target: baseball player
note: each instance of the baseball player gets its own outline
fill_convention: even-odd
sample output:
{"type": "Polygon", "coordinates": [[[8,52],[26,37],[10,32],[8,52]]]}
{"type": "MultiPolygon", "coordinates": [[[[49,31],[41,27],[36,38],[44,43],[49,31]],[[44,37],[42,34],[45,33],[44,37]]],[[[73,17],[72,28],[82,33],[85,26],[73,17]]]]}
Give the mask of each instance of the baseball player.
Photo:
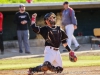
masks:
{"type": "Polygon", "coordinates": [[[66,42],[67,36],[64,32],[64,31],[60,29],[60,27],[55,25],[56,23],[56,15],[52,12],[48,13],[44,16],[44,21],[46,25],[47,26],[42,27],[36,26],[36,25],[35,21],[37,20],[33,20],[31,23],[31,26],[34,32],[37,33],[41,34],[42,36],[45,40],[45,44],[44,57],[44,63],[41,65],[31,68],[29,68],[29,70],[28,75],[31,75],[33,71],[34,73],[37,72],[47,72],[45,71],[50,70],[52,72],[61,73],[63,70],[62,63],[62,59],[60,54],[59,47],[62,41],[63,46],[69,51],[70,54],[72,52],[74,54],[71,49],[67,44],[66,42]]]}
{"type": "Polygon", "coordinates": [[[20,4],[19,6],[19,10],[20,11],[16,12],[14,20],[14,23],[17,24],[17,33],[18,39],[19,49],[19,53],[23,53],[22,46],[22,42],[23,42],[25,49],[25,53],[30,54],[31,52],[30,51],[29,38],[29,33],[28,24],[30,24],[31,20],[30,22],[30,17],[28,12],[25,11],[25,5],[24,4],[20,4]]]}
{"type": "Polygon", "coordinates": [[[80,46],[75,37],[73,34],[75,29],[77,29],[77,20],[75,16],[75,13],[73,9],[69,7],[69,3],[67,1],[63,3],[64,11],[63,9],[62,16],[62,25],[66,26],[65,27],[65,30],[68,37],[67,42],[68,40],[68,44],[70,47],[73,40],[73,44],[74,43],[76,48],[73,50],[76,51],[80,48],[80,46]]]}

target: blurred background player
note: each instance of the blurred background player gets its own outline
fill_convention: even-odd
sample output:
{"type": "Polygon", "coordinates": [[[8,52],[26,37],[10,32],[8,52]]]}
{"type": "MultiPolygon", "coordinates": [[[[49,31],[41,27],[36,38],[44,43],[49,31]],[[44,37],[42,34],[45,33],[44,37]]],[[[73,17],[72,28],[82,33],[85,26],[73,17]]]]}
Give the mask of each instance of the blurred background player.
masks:
{"type": "Polygon", "coordinates": [[[0,12],[0,44],[1,54],[4,54],[4,50],[3,39],[3,14],[4,13],[0,12]]]}
{"type": "Polygon", "coordinates": [[[30,54],[30,50],[29,39],[29,32],[28,25],[31,21],[30,18],[29,13],[25,11],[25,6],[26,5],[22,4],[20,5],[19,6],[19,10],[20,11],[16,12],[15,16],[15,20],[14,21],[16,25],[17,23],[17,33],[19,48],[19,53],[23,53],[22,46],[22,42],[23,42],[25,49],[25,53],[26,53],[30,54]]]}
{"type": "Polygon", "coordinates": [[[73,34],[74,34],[74,30],[77,29],[77,20],[75,16],[75,13],[73,9],[69,7],[69,3],[67,1],[63,3],[63,7],[64,9],[62,13],[62,25],[64,25],[66,33],[68,37],[67,41],[69,46],[71,47],[72,42],[73,42],[76,48],[73,50],[76,51],[80,48],[80,46],[75,37],[73,34]]]}

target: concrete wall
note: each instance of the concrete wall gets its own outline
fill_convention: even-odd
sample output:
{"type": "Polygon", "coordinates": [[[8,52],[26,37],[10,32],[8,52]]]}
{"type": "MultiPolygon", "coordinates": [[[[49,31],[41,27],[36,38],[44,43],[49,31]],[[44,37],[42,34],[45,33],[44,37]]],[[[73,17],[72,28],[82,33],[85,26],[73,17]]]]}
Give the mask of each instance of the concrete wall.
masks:
{"type": "MultiPolygon", "coordinates": [[[[45,42],[43,39],[30,39],[29,41],[30,47],[39,47],[44,46],[45,42]]],[[[18,41],[17,40],[14,40],[10,41],[4,41],[4,48],[6,49],[9,48],[7,49],[12,48],[18,48],[18,41]]],[[[85,44],[90,43],[91,37],[89,36],[77,36],[76,38],[80,44],[85,44]]],[[[61,43],[61,45],[62,45],[62,44],[61,43]]],[[[24,45],[23,46],[24,48],[24,45]]]]}

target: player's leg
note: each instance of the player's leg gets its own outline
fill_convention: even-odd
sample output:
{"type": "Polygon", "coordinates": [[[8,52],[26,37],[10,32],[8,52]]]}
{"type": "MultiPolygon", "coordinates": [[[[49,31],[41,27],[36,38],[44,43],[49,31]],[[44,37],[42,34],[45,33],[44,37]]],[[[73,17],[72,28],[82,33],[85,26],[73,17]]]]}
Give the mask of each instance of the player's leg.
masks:
{"type": "Polygon", "coordinates": [[[22,31],[18,30],[17,30],[17,34],[19,47],[19,53],[23,53],[22,48],[22,31]]]}
{"type": "MultiPolygon", "coordinates": [[[[76,48],[73,50],[76,51],[80,48],[79,44],[74,35],[72,35],[72,41],[74,44],[76,48]]],[[[73,32],[74,34],[74,29],[73,32]]]]}
{"type": "Polygon", "coordinates": [[[4,54],[4,50],[3,39],[3,34],[0,34],[0,44],[1,54],[4,54]]]}
{"type": "Polygon", "coordinates": [[[55,62],[56,66],[57,73],[61,73],[63,70],[62,63],[62,59],[59,51],[57,51],[56,60],[55,58],[56,64],[55,62]]]}
{"type": "Polygon", "coordinates": [[[30,75],[30,73],[35,72],[33,73],[38,72],[46,72],[47,70],[54,69],[55,71],[55,67],[52,65],[52,61],[53,62],[55,58],[55,54],[53,52],[50,48],[50,46],[49,46],[45,48],[44,55],[44,63],[43,64],[29,69],[29,74],[27,75],[30,75]]]}
{"type": "Polygon", "coordinates": [[[45,57],[44,58],[44,62],[48,61],[49,62],[48,69],[48,70],[52,70],[52,72],[55,72],[56,69],[55,68],[53,62],[54,61],[56,57],[56,53],[55,50],[52,50],[54,49],[49,47],[51,46],[46,46],[45,49],[44,53],[45,57]]]}
{"type": "Polygon", "coordinates": [[[68,37],[67,42],[70,47],[71,47],[72,38],[74,26],[72,24],[70,25],[65,26],[66,33],[68,37]]]}
{"type": "Polygon", "coordinates": [[[29,40],[29,30],[24,30],[23,33],[23,41],[25,49],[25,53],[30,53],[30,49],[29,40]]]}
{"type": "Polygon", "coordinates": [[[51,65],[48,66],[49,70],[52,72],[61,73],[63,69],[62,66],[62,60],[60,54],[60,52],[58,51],[56,51],[52,49],[50,49],[50,51],[47,49],[45,49],[45,54],[44,52],[45,56],[45,61],[49,61],[51,65]],[[57,63],[56,61],[57,59],[57,63]],[[49,53],[50,53],[50,54],[49,55],[49,53]]]}
{"type": "Polygon", "coordinates": [[[79,44],[74,35],[71,37],[73,37],[72,40],[75,45],[75,47],[79,46],[79,44]]]}
{"type": "Polygon", "coordinates": [[[56,67],[52,66],[50,62],[49,61],[45,61],[43,64],[32,68],[29,68],[28,75],[32,75],[34,73],[42,72],[46,73],[46,71],[53,69],[53,72],[57,72],[56,71],[56,67]],[[54,71],[54,70],[55,70],[55,71],[54,71]]]}

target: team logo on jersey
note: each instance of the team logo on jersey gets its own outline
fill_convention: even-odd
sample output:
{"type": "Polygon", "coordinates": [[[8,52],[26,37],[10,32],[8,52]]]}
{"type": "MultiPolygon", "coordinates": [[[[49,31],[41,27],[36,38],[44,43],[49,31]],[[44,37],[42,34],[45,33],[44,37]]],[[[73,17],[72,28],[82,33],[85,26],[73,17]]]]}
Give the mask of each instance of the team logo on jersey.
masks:
{"type": "Polygon", "coordinates": [[[25,15],[21,15],[23,16],[19,16],[19,18],[25,18],[27,16],[25,15]]]}

